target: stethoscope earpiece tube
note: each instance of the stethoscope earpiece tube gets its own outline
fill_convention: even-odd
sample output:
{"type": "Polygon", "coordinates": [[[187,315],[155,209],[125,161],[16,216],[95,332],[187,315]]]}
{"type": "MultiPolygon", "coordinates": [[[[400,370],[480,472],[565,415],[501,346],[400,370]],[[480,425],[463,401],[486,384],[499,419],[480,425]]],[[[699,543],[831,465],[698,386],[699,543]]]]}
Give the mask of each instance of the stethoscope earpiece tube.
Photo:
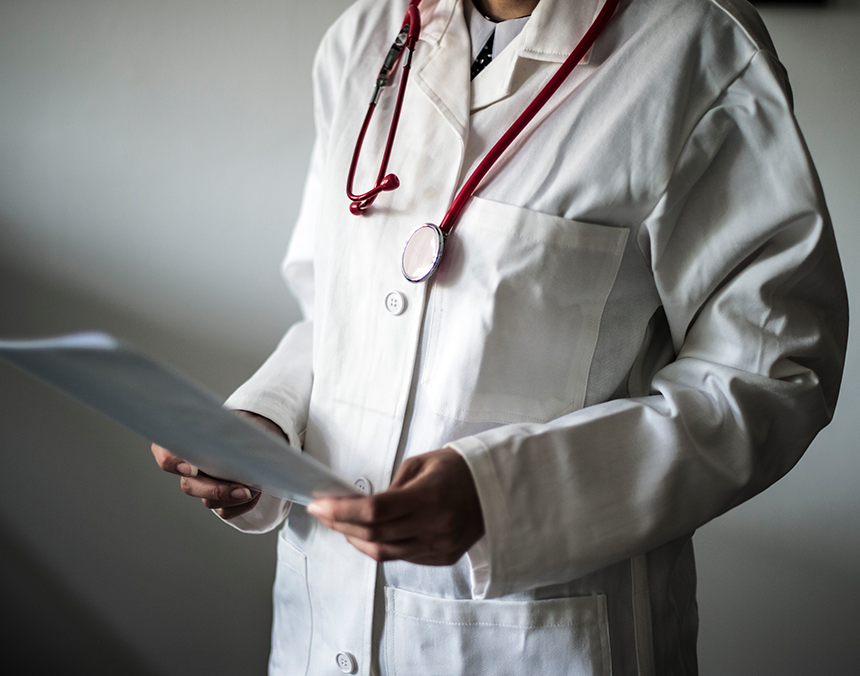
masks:
{"type": "Polygon", "coordinates": [[[347,179],[347,196],[351,200],[350,211],[353,215],[362,215],[372,204],[381,192],[392,191],[399,187],[400,181],[396,175],[386,173],[399,120],[411,65],[412,57],[420,32],[420,15],[418,9],[419,0],[412,0],[407,10],[401,29],[386,56],[376,81],[374,93],[358,137],[347,179]],[[382,91],[388,84],[391,74],[400,59],[404,45],[407,50],[401,81],[386,145],[374,188],[362,194],[353,193],[354,176],[364,139],[375,108],[382,91]]]}
{"type": "Polygon", "coordinates": [[[381,90],[388,85],[389,78],[396,65],[399,60],[403,47],[407,40],[409,29],[409,25],[404,25],[388,52],[381,68],[376,83],[376,87],[373,102],[376,103],[381,90]]]}

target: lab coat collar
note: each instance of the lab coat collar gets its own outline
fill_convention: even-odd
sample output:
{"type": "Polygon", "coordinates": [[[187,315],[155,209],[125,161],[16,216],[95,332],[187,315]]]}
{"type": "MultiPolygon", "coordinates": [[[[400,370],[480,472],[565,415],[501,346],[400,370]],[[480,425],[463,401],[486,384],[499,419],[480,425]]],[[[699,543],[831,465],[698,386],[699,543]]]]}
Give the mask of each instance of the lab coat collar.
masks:
{"type": "Polygon", "coordinates": [[[419,5],[419,11],[421,18],[421,30],[420,39],[432,45],[436,45],[443,36],[451,21],[459,15],[462,16],[462,0],[423,0],[419,5]]]}
{"type": "MultiPolygon", "coordinates": [[[[462,5],[465,0],[423,0],[419,6],[422,22],[421,40],[427,44],[427,55],[415,74],[420,85],[438,109],[465,141],[470,112],[489,105],[510,95],[515,87],[517,66],[522,58],[560,64],[566,59],[589,28],[605,0],[541,0],[520,35],[486,68],[480,77],[469,83],[470,41],[462,5]]],[[[589,63],[590,49],[581,63],[589,63]]]]}
{"type": "Polygon", "coordinates": [[[423,0],[419,6],[422,23],[420,42],[425,43],[420,59],[417,53],[414,74],[417,83],[437,109],[458,134],[464,147],[469,125],[469,71],[470,41],[468,28],[463,17],[462,0],[423,0]]]}
{"type": "MultiPolygon", "coordinates": [[[[523,32],[516,52],[520,56],[537,60],[560,63],[564,61],[588,29],[605,0],[540,0],[523,32]]],[[[463,20],[462,0],[423,0],[419,6],[422,22],[421,38],[431,44],[436,45],[454,20],[463,20]]],[[[587,64],[588,54],[582,62],[587,64]]]]}
{"type": "MultiPolygon", "coordinates": [[[[521,32],[505,50],[485,68],[482,74],[472,82],[471,107],[472,111],[488,106],[512,94],[517,82],[522,81],[521,77],[517,78],[518,68],[523,59],[561,64],[568,57],[590,26],[602,5],[602,0],[540,0],[530,19],[521,32]]],[[[588,63],[591,53],[589,49],[581,63],[588,63]]]]}
{"type": "MultiPolygon", "coordinates": [[[[567,58],[592,24],[605,0],[540,0],[531,18],[524,28],[518,51],[518,56],[536,60],[561,63],[567,58]]],[[[589,50],[581,63],[587,63],[590,56],[589,50]]]]}

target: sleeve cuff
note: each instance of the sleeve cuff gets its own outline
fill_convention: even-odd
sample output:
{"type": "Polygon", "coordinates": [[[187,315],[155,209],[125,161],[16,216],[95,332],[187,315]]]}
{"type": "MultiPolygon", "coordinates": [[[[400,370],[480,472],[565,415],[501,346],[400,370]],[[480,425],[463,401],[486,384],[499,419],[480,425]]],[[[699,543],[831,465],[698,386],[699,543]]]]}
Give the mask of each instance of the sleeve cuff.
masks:
{"type": "Polygon", "coordinates": [[[304,430],[298,431],[295,421],[287,412],[289,408],[275,396],[264,392],[251,393],[245,394],[241,387],[228,398],[224,404],[226,408],[234,410],[246,410],[269,419],[280,427],[291,445],[301,449],[304,441],[304,430]]]}
{"type": "Polygon", "coordinates": [[[255,534],[262,534],[272,531],[280,525],[289,513],[292,503],[286,500],[263,493],[254,509],[243,515],[229,519],[224,519],[213,510],[213,514],[225,523],[244,533],[255,534]]]}
{"type": "MultiPolygon", "coordinates": [[[[304,440],[303,432],[298,432],[294,420],[285,413],[287,407],[275,397],[264,393],[244,394],[241,387],[224,402],[224,407],[233,410],[245,410],[267,418],[279,426],[292,446],[300,449],[304,440]]],[[[214,512],[222,521],[244,533],[261,534],[269,532],[279,526],[289,513],[292,502],[263,493],[255,508],[245,514],[231,519],[224,519],[214,512]]]]}
{"type": "Polygon", "coordinates": [[[446,445],[461,454],[469,468],[476,486],[484,520],[485,534],[467,553],[470,565],[470,574],[473,599],[497,598],[509,592],[504,588],[503,573],[505,568],[503,556],[508,536],[510,519],[507,504],[503,497],[487,447],[478,437],[473,436],[458,440],[446,445]]]}

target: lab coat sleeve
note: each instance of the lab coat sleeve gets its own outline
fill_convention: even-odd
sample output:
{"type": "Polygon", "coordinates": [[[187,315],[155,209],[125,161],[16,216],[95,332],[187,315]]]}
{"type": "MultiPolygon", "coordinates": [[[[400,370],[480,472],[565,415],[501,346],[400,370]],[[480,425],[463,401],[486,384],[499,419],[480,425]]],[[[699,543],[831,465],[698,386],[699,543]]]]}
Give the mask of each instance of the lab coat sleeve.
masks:
{"type": "MultiPolygon", "coordinates": [[[[276,423],[287,437],[291,445],[301,447],[304,440],[312,382],[313,306],[313,285],[312,240],[306,231],[311,228],[319,192],[317,174],[314,170],[319,150],[315,149],[300,215],[283,268],[284,277],[303,310],[304,319],[291,327],[270,356],[256,372],[227,399],[225,406],[232,409],[251,411],[276,423]]],[[[253,510],[245,514],[225,521],[243,532],[260,533],[269,531],[278,526],[288,514],[291,502],[264,493],[253,510]]]]}
{"type": "Polygon", "coordinates": [[[319,141],[314,149],[300,213],[282,269],[285,280],[302,309],[303,319],[290,328],[275,350],[254,375],[230,396],[225,405],[230,408],[248,410],[270,419],[281,427],[292,445],[300,447],[303,442],[312,381],[313,301],[313,225],[319,197],[320,155],[321,151],[319,141]]]}
{"type": "Polygon", "coordinates": [[[614,400],[582,409],[545,424],[515,424],[501,427],[449,444],[464,456],[474,476],[483,510],[487,535],[471,553],[474,597],[490,598],[577,578],[688,533],[769,486],[792,468],[819,430],[831,420],[837,397],[846,346],[847,304],[840,263],[821,190],[791,110],[790,95],[779,63],[761,51],[700,118],[685,144],[661,198],[638,230],[639,248],[652,270],[676,357],[652,376],[649,396],[614,400]]]}
{"type": "MultiPolygon", "coordinates": [[[[304,318],[291,327],[272,354],[251,378],[236,390],[224,404],[228,408],[251,411],[267,418],[279,425],[293,446],[303,446],[313,377],[314,233],[321,192],[329,127],[335,101],[334,95],[342,70],[343,56],[338,53],[340,43],[330,30],[321,43],[314,62],[314,109],[316,137],[298,219],[282,267],[282,274],[291,292],[298,302],[304,318]]],[[[264,494],[255,508],[246,514],[226,521],[243,532],[266,532],[278,526],[289,513],[290,502],[264,494]]]]}

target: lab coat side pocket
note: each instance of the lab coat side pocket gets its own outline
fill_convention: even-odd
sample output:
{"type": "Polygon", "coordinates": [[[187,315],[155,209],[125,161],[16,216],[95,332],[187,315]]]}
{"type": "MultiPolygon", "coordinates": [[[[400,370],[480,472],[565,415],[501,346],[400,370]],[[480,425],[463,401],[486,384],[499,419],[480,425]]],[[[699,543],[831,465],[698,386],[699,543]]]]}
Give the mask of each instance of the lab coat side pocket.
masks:
{"type": "Polygon", "coordinates": [[[386,588],[386,628],[385,645],[388,673],[392,676],[458,676],[462,674],[491,674],[498,676],[563,673],[569,676],[612,676],[606,600],[604,595],[519,602],[460,600],[431,597],[394,588],[386,588]]]}
{"type": "Polygon", "coordinates": [[[307,556],[286,538],[287,528],[278,533],[278,557],[276,577],[273,594],[274,600],[274,613],[272,635],[272,647],[269,665],[269,674],[273,676],[303,676],[307,671],[309,660],[312,625],[310,598],[307,577],[307,556]]]}

